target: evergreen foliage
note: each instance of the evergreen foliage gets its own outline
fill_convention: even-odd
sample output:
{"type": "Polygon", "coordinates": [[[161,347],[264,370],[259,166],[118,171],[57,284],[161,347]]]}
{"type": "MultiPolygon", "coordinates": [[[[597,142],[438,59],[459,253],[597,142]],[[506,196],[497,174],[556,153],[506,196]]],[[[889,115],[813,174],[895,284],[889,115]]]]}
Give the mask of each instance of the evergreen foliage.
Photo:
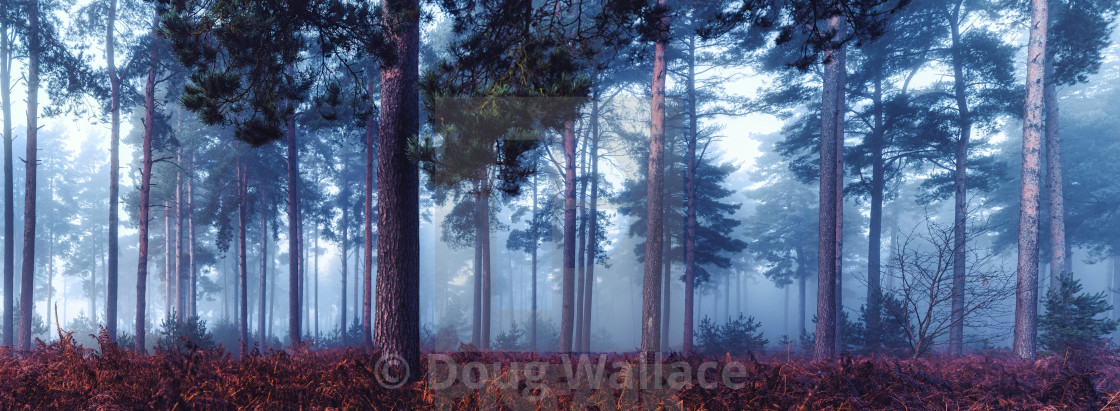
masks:
{"type": "Polygon", "coordinates": [[[196,347],[211,348],[215,347],[212,333],[206,329],[206,321],[201,319],[197,316],[191,316],[180,322],[173,314],[162,322],[159,334],[158,346],[164,349],[194,349],[191,347],[196,347]]]}
{"type": "Polygon", "coordinates": [[[1118,321],[1110,318],[1098,318],[1102,314],[1106,313],[1113,308],[1107,303],[1104,291],[1093,294],[1083,293],[1081,282],[1068,274],[1060,275],[1061,281],[1058,291],[1052,290],[1048,292],[1044,303],[1046,311],[1039,320],[1039,342],[1043,348],[1060,354],[1072,351],[1082,352],[1098,348],[1104,337],[1117,329],[1118,321]]]}
{"type": "Polygon", "coordinates": [[[698,353],[709,356],[719,356],[727,354],[738,356],[744,356],[750,353],[760,353],[765,347],[768,342],[759,329],[761,324],[756,321],[754,317],[745,317],[740,313],[738,318],[726,320],[725,324],[717,324],[707,317],[701,320],[697,334],[698,353]]]}

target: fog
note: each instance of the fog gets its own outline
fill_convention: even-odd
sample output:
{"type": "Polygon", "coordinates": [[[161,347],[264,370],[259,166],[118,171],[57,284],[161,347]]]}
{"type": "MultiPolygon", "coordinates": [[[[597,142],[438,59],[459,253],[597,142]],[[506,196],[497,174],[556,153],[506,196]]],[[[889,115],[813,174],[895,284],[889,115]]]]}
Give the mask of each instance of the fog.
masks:
{"type": "MultiPolygon", "coordinates": [[[[842,203],[839,301],[842,305],[840,349],[848,352],[943,352],[950,345],[949,294],[957,259],[962,258],[963,348],[974,350],[1012,347],[1019,234],[1028,24],[1021,10],[977,9],[953,22],[966,28],[959,45],[931,12],[939,2],[917,1],[884,25],[884,35],[848,42],[846,84],[841,86],[842,203]],[[923,312],[932,317],[931,334],[892,346],[864,338],[903,339],[897,328],[871,332],[864,315],[870,297],[902,299],[908,328],[922,328],[923,312]],[[960,178],[968,187],[964,205],[955,204],[954,149],[968,132],[960,178]],[[958,103],[973,106],[967,127],[960,127],[958,103]],[[954,234],[958,207],[968,212],[966,227],[954,234]],[[957,257],[953,238],[967,233],[967,248],[957,257]]],[[[419,292],[421,343],[424,350],[530,350],[529,328],[537,327],[536,351],[631,352],[642,346],[646,244],[651,129],[650,46],[636,39],[627,51],[597,57],[593,78],[567,123],[540,114],[529,137],[485,136],[485,156],[458,140],[490,124],[447,125],[456,116],[423,99],[420,135],[414,146],[433,140],[436,147],[411,158],[421,169],[419,292]],[[575,227],[574,334],[590,331],[589,347],[560,347],[565,305],[565,189],[574,189],[575,227]],[[566,156],[572,156],[575,185],[565,188],[566,156]],[[574,134],[574,146],[565,147],[565,130],[574,134]],[[484,197],[486,218],[473,207],[484,197]],[[594,239],[588,214],[597,213],[594,239]]],[[[674,16],[683,23],[668,43],[664,130],[664,250],[655,268],[660,286],[662,351],[685,351],[686,333],[686,271],[693,272],[692,328],[739,324],[767,342],[751,351],[810,353],[818,306],[821,109],[827,61],[814,55],[810,67],[795,67],[796,47],[775,45],[776,33],[730,31],[723,37],[703,37],[699,10],[674,16]],[[687,224],[691,202],[696,227],[687,224]]],[[[250,340],[265,328],[267,346],[282,347],[289,336],[291,243],[287,145],[280,138],[246,144],[234,122],[209,124],[189,102],[190,71],[166,54],[154,96],[160,106],[152,151],[146,326],[153,346],[172,313],[205,321],[215,340],[232,349],[238,338],[240,275],[244,276],[250,340]],[[176,296],[197,302],[185,313],[178,313],[176,296]],[[239,273],[237,251],[244,249],[246,271],[239,273]],[[175,274],[187,279],[185,292],[173,285],[175,274]]],[[[320,347],[361,344],[362,322],[378,306],[376,240],[363,233],[365,174],[368,122],[381,86],[371,70],[322,81],[367,92],[325,104],[328,86],[308,86],[307,99],[293,108],[299,176],[301,334],[320,347]],[[363,252],[367,241],[374,254],[368,267],[363,252]]],[[[105,85],[87,84],[83,92],[56,72],[37,96],[48,109],[39,123],[33,306],[34,337],[50,342],[69,329],[86,345],[106,320],[110,146],[105,85]]],[[[1065,45],[1058,69],[1076,73],[1058,86],[1064,198],[1065,272],[1113,306],[1097,318],[1120,319],[1119,221],[1116,215],[1117,104],[1120,100],[1120,39],[1113,35],[1115,13],[1109,10],[1101,44],[1065,45]]],[[[145,139],[144,72],[129,68],[121,112],[118,335],[135,334],[142,144],[145,139]]],[[[15,79],[10,86],[14,194],[13,267],[22,268],[26,135],[27,56],[25,41],[4,36],[18,50],[8,62],[15,79]]],[[[451,31],[452,16],[430,4],[422,31],[421,72],[435,73],[467,57],[452,52],[466,34],[451,31]]],[[[83,56],[74,72],[105,75],[105,47],[80,30],[91,23],[60,9],[48,13],[66,52],[83,56]]],[[[1045,188],[1051,171],[1043,164],[1038,246],[1038,301],[1061,280],[1051,268],[1051,220],[1045,188]]],[[[144,25],[121,28],[130,59],[139,59],[144,25]]],[[[530,103],[518,102],[504,109],[513,112],[530,103]]],[[[541,99],[562,106],[565,98],[541,99]]]]}

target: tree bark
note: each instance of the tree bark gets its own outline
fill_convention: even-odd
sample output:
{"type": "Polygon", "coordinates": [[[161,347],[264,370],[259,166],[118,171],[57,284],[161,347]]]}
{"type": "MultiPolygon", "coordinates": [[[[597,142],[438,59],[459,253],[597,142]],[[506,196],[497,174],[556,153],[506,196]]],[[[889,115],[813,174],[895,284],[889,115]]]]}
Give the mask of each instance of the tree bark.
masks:
{"type": "Polygon", "coordinates": [[[171,211],[171,201],[165,201],[164,208],[165,250],[164,263],[165,307],[164,318],[170,318],[172,311],[171,307],[173,292],[173,283],[171,274],[173,269],[172,251],[171,244],[171,239],[172,233],[170,221],[171,211]]]}
{"type": "Polygon", "coordinates": [[[91,263],[89,287],[89,312],[91,313],[89,318],[95,323],[97,322],[96,285],[97,258],[95,257],[91,259],[91,263]]]}
{"type": "Polygon", "coordinates": [[[960,133],[957,141],[955,155],[954,188],[955,193],[954,222],[953,273],[951,296],[951,320],[948,353],[953,356],[960,356],[963,351],[965,272],[966,266],[967,194],[966,175],[968,150],[970,143],[972,120],[967,98],[966,84],[968,80],[964,73],[965,59],[960,30],[960,11],[962,4],[958,1],[950,18],[950,24],[952,44],[952,56],[954,75],[954,90],[958,114],[957,125],[960,133]]]}
{"type": "MultiPolygon", "coordinates": [[[[662,288],[660,274],[663,240],[663,215],[665,120],[665,89],[670,20],[666,13],[657,23],[657,36],[654,53],[651,111],[651,132],[648,165],[647,192],[647,224],[646,255],[644,273],[642,307],[642,325],[640,349],[643,361],[650,360],[653,353],[661,351],[660,342],[660,311],[662,288]]],[[[668,7],[667,0],[657,0],[660,7],[668,7]]]]}
{"type": "MultiPolygon", "coordinates": [[[[46,227],[47,247],[46,272],[47,282],[47,286],[46,307],[43,318],[48,324],[51,320],[52,299],[54,295],[53,290],[54,259],[53,248],[56,239],[54,231],[49,225],[46,227]]],[[[51,198],[54,194],[53,177],[48,179],[47,198],[51,198]]]]}
{"type": "Polygon", "coordinates": [[[314,268],[312,273],[314,282],[314,323],[315,335],[317,339],[320,337],[319,320],[320,315],[319,306],[319,269],[319,234],[320,234],[317,222],[314,228],[314,246],[312,252],[313,252],[314,262],[313,264],[314,268]]]}
{"type": "MultiPolygon", "coordinates": [[[[836,49],[833,57],[836,61],[837,79],[836,86],[836,145],[837,152],[836,163],[836,230],[835,301],[836,307],[835,320],[835,335],[836,353],[844,351],[843,318],[844,311],[842,282],[843,276],[843,249],[844,181],[843,152],[845,137],[845,123],[844,119],[846,111],[845,97],[846,89],[846,48],[841,44],[836,49]]],[[[840,25],[837,29],[839,36],[844,36],[846,25],[842,20],[840,25]]]]}
{"type": "Polygon", "coordinates": [[[575,316],[575,336],[573,344],[576,351],[582,351],[582,345],[584,329],[583,325],[584,291],[586,280],[586,249],[587,239],[586,235],[587,211],[585,206],[587,185],[587,150],[588,141],[581,143],[579,188],[580,192],[578,202],[578,228],[577,235],[578,239],[577,254],[577,278],[575,316]]]}
{"type": "Polygon", "coordinates": [[[193,317],[197,316],[197,279],[195,267],[195,255],[194,251],[195,237],[195,227],[193,223],[194,208],[193,197],[193,150],[188,163],[192,166],[187,169],[186,193],[187,199],[187,249],[188,268],[187,272],[188,278],[188,292],[187,313],[189,317],[193,317]]]}
{"type": "MultiPolygon", "coordinates": [[[[348,345],[347,336],[347,288],[349,240],[348,226],[349,222],[349,206],[344,202],[340,208],[342,212],[341,223],[341,236],[340,240],[341,258],[341,284],[340,303],[339,307],[340,313],[340,335],[342,346],[348,345]]],[[[342,197],[345,199],[349,198],[348,184],[343,182],[344,189],[342,197]]]]}
{"type": "Polygon", "coordinates": [[[576,138],[573,121],[569,120],[565,123],[563,133],[563,149],[565,165],[564,186],[564,209],[562,270],[562,303],[561,322],[558,352],[571,352],[573,347],[573,329],[575,294],[576,236],[576,174],[575,170],[576,154],[576,138]]]}
{"type": "MultiPolygon", "coordinates": [[[[266,335],[270,338],[275,335],[274,331],[275,317],[275,310],[276,300],[278,295],[276,291],[277,278],[273,278],[269,283],[269,289],[267,293],[269,304],[267,326],[267,331],[266,335]]],[[[269,267],[274,277],[278,272],[275,257],[270,257],[268,260],[269,267]]],[[[277,244],[273,243],[272,249],[273,251],[271,255],[275,256],[278,255],[280,250],[277,244]]]]}
{"type": "MultiPolygon", "coordinates": [[[[1120,257],[1114,256],[1110,256],[1107,263],[1108,275],[1111,282],[1111,286],[1109,292],[1111,298],[1112,312],[1111,318],[1114,320],[1120,320],[1120,265],[1117,261],[1120,257]]],[[[1113,337],[1114,339],[1120,336],[1120,330],[1113,332],[1113,337]]]]}
{"type": "MultiPolygon", "coordinates": [[[[661,282],[663,290],[662,294],[661,327],[660,331],[662,347],[669,348],[670,320],[672,316],[673,308],[671,295],[672,291],[672,244],[674,232],[669,217],[664,217],[664,215],[671,215],[672,211],[671,201],[672,195],[671,190],[665,190],[662,196],[663,200],[662,207],[664,213],[662,220],[662,235],[663,241],[662,248],[662,278],[661,282]]],[[[673,151],[674,146],[667,143],[665,157],[669,159],[665,176],[676,176],[675,162],[671,160],[674,155],[673,151]]],[[[683,301],[690,301],[686,296],[683,301]]],[[[685,286],[686,294],[689,287],[685,286]]],[[[687,332],[693,332],[690,327],[687,332]]]]}
{"type": "Polygon", "coordinates": [[[420,8],[417,0],[396,0],[383,2],[384,16],[383,30],[395,48],[397,58],[390,64],[383,64],[381,74],[382,94],[381,115],[378,130],[378,260],[377,293],[378,299],[375,338],[383,359],[393,356],[408,366],[402,382],[419,377],[419,168],[408,157],[408,147],[410,140],[417,137],[419,128],[418,58],[420,8]]]}
{"type": "MultiPolygon", "coordinates": [[[[375,170],[374,157],[375,143],[378,138],[377,133],[377,125],[371,116],[367,123],[365,135],[365,187],[363,208],[364,220],[364,232],[363,255],[364,266],[363,277],[363,305],[362,322],[363,326],[362,343],[367,349],[373,347],[373,319],[372,315],[373,303],[372,273],[373,267],[373,206],[374,176],[375,170]]],[[[372,97],[373,91],[373,85],[372,81],[367,84],[367,91],[372,97]]]]}
{"type": "Polygon", "coordinates": [[[475,209],[476,239],[478,243],[480,252],[481,281],[480,298],[481,302],[480,335],[479,348],[483,350],[489,350],[489,344],[491,336],[492,304],[493,297],[491,285],[492,281],[489,211],[489,188],[487,171],[483,170],[480,177],[479,190],[476,194],[475,209]]]}
{"type": "MultiPolygon", "coordinates": [[[[664,291],[662,295],[661,326],[661,347],[669,347],[669,335],[670,327],[669,320],[671,319],[672,307],[671,289],[672,279],[671,269],[672,265],[671,251],[672,247],[672,227],[670,226],[668,218],[663,218],[663,232],[662,236],[663,240],[662,253],[662,282],[664,291]]],[[[674,167],[670,163],[668,175],[674,175],[674,167]]],[[[671,149],[668,157],[671,157],[671,149]]],[[[684,300],[688,301],[687,296],[684,300]]]]}
{"type": "Polygon", "coordinates": [[[865,345],[873,350],[878,348],[882,330],[880,325],[882,288],[881,281],[882,216],[883,212],[883,200],[885,184],[884,167],[884,131],[882,91],[882,77],[877,73],[873,93],[873,117],[874,127],[870,136],[872,153],[872,176],[870,188],[871,194],[869,229],[867,292],[867,307],[865,345]]]}
{"type": "Polygon", "coordinates": [[[246,231],[248,216],[247,191],[247,180],[248,168],[244,158],[240,158],[238,166],[238,242],[239,246],[238,255],[238,291],[240,351],[242,358],[246,353],[246,346],[250,341],[248,334],[248,303],[247,288],[248,284],[246,231]]]}
{"type": "MultiPolygon", "coordinates": [[[[181,325],[185,321],[187,280],[184,273],[182,260],[183,252],[183,200],[182,167],[183,163],[182,158],[182,149],[180,145],[176,152],[176,163],[178,167],[176,172],[175,191],[175,250],[174,254],[175,262],[175,318],[177,323],[181,325]]],[[[244,343],[248,343],[247,339],[244,343]]]]}
{"type": "Polygon", "coordinates": [[[3,106],[3,123],[4,169],[4,243],[3,286],[4,294],[2,340],[0,345],[9,346],[13,345],[14,337],[14,192],[12,132],[11,103],[11,70],[12,60],[11,39],[7,20],[1,20],[0,25],[0,71],[0,102],[3,106]]]}
{"type": "Polygon", "coordinates": [[[798,317],[797,321],[798,325],[798,337],[807,332],[806,324],[807,308],[806,296],[807,282],[807,273],[805,269],[807,264],[803,255],[803,251],[799,249],[798,252],[799,257],[798,266],[798,317]]]}
{"type": "MultiPolygon", "coordinates": [[[[483,298],[482,290],[483,268],[482,247],[481,240],[477,233],[478,221],[478,204],[480,201],[476,194],[475,200],[475,209],[474,213],[476,232],[474,244],[474,258],[473,262],[474,266],[473,287],[472,324],[472,343],[476,348],[481,347],[482,341],[482,302],[483,298]]],[[[476,192],[480,192],[481,188],[480,181],[474,181],[474,187],[476,192]]]]}
{"type": "Polygon", "coordinates": [[[592,107],[590,123],[592,128],[591,133],[590,163],[591,169],[590,176],[591,180],[588,228],[588,243],[586,271],[586,283],[584,289],[584,296],[583,323],[584,329],[582,345],[582,352],[590,352],[593,286],[595,281],[594,272],[598,249],[597,236],[598,225],[597,218],[597,203],[599,175],[598,166],[599,128],[598,124],[599,110],[599,92],[597,88],[593,93],[592,107]]]}
{"type": "Polygon", "coordinates": [[[1052,58],[1047,52],[1045,71],[1046,76],[1043,94],[1045,113],[1045,153],[1050,234],[1050,239],[1051,290],[1058,291],[1060,281],[1052,281],[1061,276],[1070,275],[1067,264],[1067,247],[1065,229],[1065,221],[1063,189],[1063,174],[1062,170],[1059,125],[1059,103],[1056,89],[1057,85],[1052,78],[1054,70],[1052,58]]]}
{"type": "Polygon", "coordinates": [[[695,78],[695,57],[696,49],[695,42],[696,34],[690,34],[687,58],[688,76],[686,80],[686,88],[689,117],[687,140],[685,192],[686,196],[685,235],[684,243],[685,275],[685,344],[681,352],[685,355],[691,354],[693,340],[692,331],[694,323],[691,293],[694,293],[695,277],[696,215],[696,203],[697,135],[698,120],[697,116],[695,78]]]}
{"type": "Polygon", "coordinates": [[[530,229],[532,233],[531,258],[531,307],[530,330],[530,351],[537,352],[537,280],[538,246],[540,237],[537,222],[538,193],[537,190],[538,179],[537,174],[533,174],[532,197],[532,217],[530,229]]]}
{"type": "MultiPolygon", "coordinates": [[[[362,258],[361,259],[357,250],[356,251],[353,260],[353,278],[354,286],[352,287],[353,291],[353,305],[352,309],[355,323],[359,322],[359,318],[361,299],[359,295],[359,290],[362,288],[360,275],[361,269],[360,265],[362,258]]],[[[359,344],[361,339],[359,335],[359,344]]]]}
{"type": "Polygon", "coordinates": [[[1034,359],[1036,352],[1037,316],[1038,312],[1038,243],[1040,184],[1041,177],[1040,156],[1043,127],[1045,63],[1048,11],[1047,0],[1031,0],[1032,22],[1029,35],[1027,68],[1026,95],[1022,157],[1022,176],[1020,200],[1016,299],[1013,350],[1019,358],[1034,359]]]}
{"type": "MultiPolygon", "coordinates": [[[[120,79],[116,71],[114,35],[117,4],[117,0],[110,0],[107,19],[106,40],[106,56],[108,77],[110,84],[110,121],[111,125],[110,142],[110,185],[108,241],[107,284],[106,317],[105,325],[110,341],[115,342],[117,335],[118,261],[119,254],[118,235],[119,180],[120,83],[120,79]]],[[[1,86],[6,87],[8,82],[4,81],[1,86]]]]}
{"type": "MultiPolygon", "coordinates": [[[[299,242],[298,244],[299,266],[299,277],[298,295],[300,311],[300,333],[301,337],[310,333],[309,308],[309,299],[306,291],[307,277],[307,248],[306,250],[307,238],[303,226],[302,211],[301,207],[296,209],[296,218],[299,242]]],[[[297,202],[299,201],[297,195],[297,202]]]]}
{"type": "Polygon", "coordinates": [[[266,346],[266,299],[268,295],[267,291],[267,263],[268,259],[267,246],[268,242],[267,215],[267,205],[262,183],[259,193],[260,201],[261,238],[260,239],[260,265],[258,309],[258,339],[259,349],[263,351],[266,346]]]}
{"type": "Polygon", "coordinates": [[[20,326],[17,350],[24,351],[31,349],[31,344],[34,274],[35,264],[36,200],[37,155],[38,113],[38,96],[40,77],[40,45],[39,4],[38,0],[30,0],[27,7],[28,25],[27,45],[28,55],[28,70],[26,86],[28,93],[27,102],[26,161],[24,224],[20,306],[20,326]]]}
{"type": "MultiPolygon", "coordinates": [[[[150,206],[150,193],[152,170],[152,143],[154,131],[155,101],[156,45],[152,43],[149,47],[149,65],[144,95],[145,99],[145,106],[144,129],[142,147],[142,167],[141,174],[138,235],[139,241],[136,299],[135,350],[142,353],[146,352],[145,345],[146,321],[145,314],[146,310],[149,240],[150,206]]],[[[156,29],[158,20],[154,20],[152,28],[153,34],[156,29]]],[[[6,148],[10,148],[10,140],[5,142],[6,148]]],[[[10,170],[10,163],[5,167],[10,170]]]]}
{"type": "MultiPolygon", "coordinates": [[[[836,57],[838,45],[831,45],[825,54],[822,106],[822,124],[820,153],[819,228],[817,321],[814,356],[817,361],[833,357],[836,351],[837,301],[837,284],[836,280],[837,268],[837,195],[839,180],[837,173],[838,152],[840,143],[837,133],[838,110],[840,73],[839,61],[836,57]]],[[[833,31],[838,30],[841,24],[840,17],[831,17],[828,23],[828,30],[833,31]]]]}
{"type": "Polygon", "coordinates": [[[289,252],[289,344],[294,347],[300,345],[301,337],[300,264],[300,247],[301,233],[299,229],[298,179],[300,174],[298,168],[299,162],[296,141],[295,118],[294,113],[289,115],[286,121],[287,169],[288,190],[287,201],[289,252]]]}

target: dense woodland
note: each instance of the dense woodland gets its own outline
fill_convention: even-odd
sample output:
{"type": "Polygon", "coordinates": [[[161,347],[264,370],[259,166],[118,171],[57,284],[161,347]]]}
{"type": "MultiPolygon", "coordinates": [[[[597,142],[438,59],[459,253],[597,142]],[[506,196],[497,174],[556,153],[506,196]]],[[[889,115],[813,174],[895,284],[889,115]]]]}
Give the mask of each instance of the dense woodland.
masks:
{"type": "Polygon", "coordinates": [[[272,349],[364,348],[400,358],[419,371],[422,351],[628,352],[718,356],[776,352],[822,360],[848,353],[918,357],[1007,350],[1020,359],[1113,347],[1120,311],[1119,139],[1120,51],[1114,31],[1120,0],[745,0],[449,1],[3,0],[0,4],[0,105],[3,109],[4,180],[2,344],[20,353],[61,338],[96,348],[95,334],[141,354],[189,343],[223,347],[236,356],[272,349]]]}

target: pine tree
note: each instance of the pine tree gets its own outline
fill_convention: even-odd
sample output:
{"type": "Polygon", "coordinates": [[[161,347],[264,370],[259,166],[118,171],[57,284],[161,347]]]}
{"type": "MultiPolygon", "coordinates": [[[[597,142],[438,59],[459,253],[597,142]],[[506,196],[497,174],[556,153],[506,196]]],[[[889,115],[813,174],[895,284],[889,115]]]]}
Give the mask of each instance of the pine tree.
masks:
{"type": "Polygon", "coordinates": [[[1044,303],[1046,311],[1039,319],[1039,342],[1042,348],[1058,354],[1067,354],[1072,351],[1079,352],[1089,351],[1098,348],[1104,338],[1117,329],[1118,320],[1098,317],[1109,312],[1113,308],[1108,304],[1104,291],[1093,294],[1084,293],[1080,281],[1067,274],[1060,277],[1060,284],[1058,288],[1049,290],[1044,303]]]}
{"type": "Polygon", "coordinates": [[[1043,130],[1043,113],[1044,63],[1046,51],[1048,8],[1048,0],[1031,0],[1031,21],[1027,60],[1027,91],[1022,150],[1023,161],[1020,197],[1020,213],[1019,222],[1016,303],[1013,351],[1020,358],[1033,359],[1036,355],[1038,272],[1038,238],[1040,183],[1040,155],[1043,130]]]}

